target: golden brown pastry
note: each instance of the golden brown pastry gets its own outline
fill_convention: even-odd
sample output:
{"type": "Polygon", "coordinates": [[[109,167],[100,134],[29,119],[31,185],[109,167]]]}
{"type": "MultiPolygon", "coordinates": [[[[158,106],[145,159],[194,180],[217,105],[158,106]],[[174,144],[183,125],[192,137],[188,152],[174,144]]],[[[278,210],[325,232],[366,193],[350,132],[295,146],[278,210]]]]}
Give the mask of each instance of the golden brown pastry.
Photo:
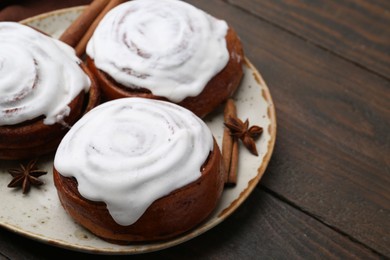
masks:
{"type": "Polygon", "coordinates": [[[154,1],[146,0],[138,0],[122,4],[110,11],[99,24],[87,46],[87,64],[100,83],[105,100],[111,100],[124,97],[140,97],[170,101],[185,107],[201,117],[206,116],[236,91],[243,75],[242,67],[243,53],[241,42],[235,32],[225,21],[219,20],[184,2],[173,0],[154,1]]]}
{"type": "Polygon", "coordinates": [[[99,103],[99,91],[95,82],[94,77],[75,55],[72,48],[29,27],[15,22],[0,22],[0,86],[0,159],[12,160],[17,159],[34,158],[54,151],[62,138],[71,126],[87,111],[99,103]]]}
{"type": "Polygon", "coordinates": [[[63,139],[57,151],[54,162],[54,181],[61,202],[66,211],[81,225],[105,240],[120,244],[161,240],[175,237],[195,227],[207,218],[216,206],[222,193],[224,181],[224,172],[219,148],[206,124],[187,109],[168,102],[139,98],[124,98],[104,103],[92,110],[76,123],[63,139]]]}

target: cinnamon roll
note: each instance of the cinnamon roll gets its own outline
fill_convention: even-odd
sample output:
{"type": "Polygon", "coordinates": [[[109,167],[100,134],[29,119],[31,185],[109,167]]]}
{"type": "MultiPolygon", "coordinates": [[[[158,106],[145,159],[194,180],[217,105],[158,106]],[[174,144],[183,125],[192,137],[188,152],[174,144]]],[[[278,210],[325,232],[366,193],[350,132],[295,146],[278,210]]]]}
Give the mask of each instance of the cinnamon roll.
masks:
{"type": "Polygon", "coordinates": [[[61,203],[70,216],[77,222],[99,237],[110,242],[121,244],[143,241],[153,241],[171,238],[190,230],[207,218],[215,207],[221,195],[223,187],[223,169],[220,151],[209,129],[201,119],[188,110],[170,102],[139,98],[123,98],[107,102],[93,109],[75,124],[63,139],[57,150],[54,161],[53,177],[61,203]]]}
{"type": "Polygon", "coordinates": [[[207,115],[236,91],[243,75],[242,67],[243,53],[242,46],[236,33],[225,21],[217,19],[187,3],[175,0],[136,0],[121,4],[109,12],[99,24],[87,46],[87,63],[92,72],[96,75],[101,85],[104,98],[108,100],[124,97],[140,97],[170,101],[185,107],[200,117],[207,115]]]}
{"type": "Polygon", "coordinates": [[[0,159],[20,159],[36,157],[54,151],[69,127],[79,119],[85,111],[95,106],[99,101],[99,97],[97,87],[94,81],[94,77],[75,55],[73,49],[67,45],[44,34],[30,27],[14,22],[0,22],[0,29],[0,159]]]}

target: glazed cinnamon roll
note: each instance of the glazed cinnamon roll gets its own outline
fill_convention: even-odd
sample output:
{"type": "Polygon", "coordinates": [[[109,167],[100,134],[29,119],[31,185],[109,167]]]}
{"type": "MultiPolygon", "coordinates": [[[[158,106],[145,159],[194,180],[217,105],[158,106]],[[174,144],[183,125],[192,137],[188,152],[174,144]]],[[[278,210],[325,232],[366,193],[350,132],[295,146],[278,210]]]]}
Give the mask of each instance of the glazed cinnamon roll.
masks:
{"type": "Polygon", "coordinates": [[[65,136],[56,152],[54,163],[54,181],[61,202],[66,211],[80,224],[96,235],[110,242],[124,244],[139,241],[151,241],[171,238],[189,230],[205,220],[215,207],[220,197],[223,187],[223,170],[220,151],[209,129],[201,119],[188,110],[170,102],[139,98],[125,98],[107,102],[93,109],[77,122],[65,136]]]}
{"type": "Polygon", "coordinates": [[[0,159],[20,159],[36,157],[54,151],[57,147],[61,139],[72,124],[78,120],[84,112],[98,103],[98,93],[92,75],[86,67],[81,64],[80,60],[76,57],[72,48],[30,27],[14,22],[0,22],[0,29],[0,159]]]}
{"type": "Polygon", "coordinates": [[[229,27],[225,21],[219,20],[200,10],[184,2],[175,0],[136,0],[119,5],[107,14],[96,29],[87,46],[87,64],[100,82],[105,99],[110,100],[123,97],[140,97],[165,100],[173,102],[185,107],[199,116],[204,117],[235,92],[243,75],[242,67],[243,53],[241,43],[233,29],[229,27]]]}

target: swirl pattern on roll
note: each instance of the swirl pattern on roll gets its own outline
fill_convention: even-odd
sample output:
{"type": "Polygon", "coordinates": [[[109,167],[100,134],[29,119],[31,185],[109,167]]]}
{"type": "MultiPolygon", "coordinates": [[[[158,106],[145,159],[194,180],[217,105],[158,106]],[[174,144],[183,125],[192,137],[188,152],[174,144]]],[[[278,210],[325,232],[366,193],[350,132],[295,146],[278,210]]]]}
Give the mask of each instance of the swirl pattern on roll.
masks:
{"type": "Polygon", "coordinates": [[[81,195],[89,200],[105,202],[112,217],[119,225],[129,225],[135,222],[154,201],[198,179],[201,175],[201,169],[213,148],[213,137],[209,129],[204,122],[188,110],[169,102],[138,98],[124,98],[108,102],[95,108],[89,112],[75,124],[63,139],[57,151],[54,161],[54,166],[61,175],[68,177],[76,177],[78,184],[78,189],[81,195]]]}
{"type": "Polygon", "coordinates": [[[90,80],[79,65],[80,61],[75,54],[74,50],[67,45],[27,26],[14,22],[0,22],[0,125],[13,125],[42,116],[44,116],[44,123],[48,125],[63,121],[70,111],[68,104],[82,91],[88,91],[90,84],[90,80]]]}
{"type": "Polygon", "coordinates": [[[136,0],[122,4],[111,10],[99,24],[87,46],[87,53],[94,61],[96,67],[109,75],[117,82],[128,88],[135,89],[144,88],[150,90],[154,95],[164,97],[173,102],[179,102],[190,96],[197,96],[204,88],[209,81],[225,67],[229,60],[229,56],[225,37],[229,28],[225,21],[219,20],[187,3],[175,0],[162,0],[158,1],[144,0],[136,0]]]}

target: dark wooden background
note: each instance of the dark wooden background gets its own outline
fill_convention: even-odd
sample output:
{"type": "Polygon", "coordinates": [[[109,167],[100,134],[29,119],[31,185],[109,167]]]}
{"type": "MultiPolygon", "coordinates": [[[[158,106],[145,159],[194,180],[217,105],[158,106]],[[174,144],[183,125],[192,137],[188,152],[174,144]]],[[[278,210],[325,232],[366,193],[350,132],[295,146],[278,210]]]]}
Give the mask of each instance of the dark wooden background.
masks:
{"type": "MultiPolygon", "coordinates": [[[[276,108],[278,130],[274,153],[263,179],[245,203],[227,220],[199,237],[173,248],[153,253],[135,256],[135,259],[161,258],[166,259],[250,259],[381,259],[390,258],[390,1],[386,0],[190,0],[189,2],[213,15],[224,19],[235,28],[242,40],[246,55],[261,73],[271,92],[276,108]]],[[[0,258],[11,259],[50,259],[58,256],[103,258],[60,249],[27,239],[5,230],[0,230],[0,258]]],[[[11,6],[15,1],[0,1],[0,20],[17,19],[51,9],[55,5],[44,5],[45,1],[16,1],[18,6],[11,6]]],[[[61,1],[56,7],[72,6],[90,1],[61,1]]]]}

